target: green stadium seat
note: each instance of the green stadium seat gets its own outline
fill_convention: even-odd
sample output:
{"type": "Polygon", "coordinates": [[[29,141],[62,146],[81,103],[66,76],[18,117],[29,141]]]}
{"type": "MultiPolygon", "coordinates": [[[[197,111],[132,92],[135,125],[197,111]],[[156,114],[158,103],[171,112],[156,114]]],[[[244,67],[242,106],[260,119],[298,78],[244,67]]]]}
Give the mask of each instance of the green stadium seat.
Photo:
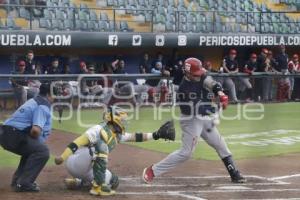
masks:
{"type": "Polygon", "coordinates": [[[17,30],[22,29],[16,25],[15,22],[14,18],[10,17],[9,16],[6,20],[6,27],[9,29],[17,30]]]}
{"type": "Polygon", "coordinates": [[[0,29],[6,29],[6,26],[2,23],[2,19],[0,17],[0,29]]]}
{"type": "Polygon", "coordinates": [[[98,29],[98,25],[96,25],[95,21],[93,21],[89,20],[87,23],[87,30],[92,31],[94,31],[98,29]]]}
{"type": "Polygon", "coordinates": [[[119,30],[119,26],[118,25],[115,21],[115,24],[114,21],[109,21],[109,29],[112,31],[118,31],[119,30]]]}
{"type": "Polygon", "coordinates": [[[87,5],[88,4],[81,3],[80,6],[80,11],[82,11],[86,13],[87,14],[89,14],[89,9],[87,5]]]}
{"type": "Polygon", "coordinates": [[[113,29],[110,29],[108,22],[104,21],[99,21],[98,26],[98,30],[102,32],[106,32],[111,30],[113,29]]]}
{"type": "Polygon", "coordinates": [[[55,10],[54,6],[55,8],[55,4],[51,1],[47,1],[46,4],[48,10],[54,11],[55,10]]]}
{"type": "Polygon", "coordinates": [[[95,11],[91,11],[90,14],[90,20],[92,20],[97,21],[98,19],[98,17],[95,11]]]}
{"type": "Polygon", "coordinates": [[[64,20],[64,29],[67,30],[73,30],[74,28],[74,22],[71,20],[68,19],[64,20]]]}
{"type": "Polygon", "coordinates": [[[218,32],[223,32],[223,26],[221,22],[219,22],[215,24],[215,31],[218,32]]]}
{"type": "Polygon", "coordinates": [[[51,23],[52,25],[51,26],[52,30],[63,30],[64,29],[63,24],[60,20],[56,19],[52,19],[51,23]]]}
{"type": "Polygon", "coordinates": [[[100,20],[103,21],[109,21],[108,17],[106,13],[100,13],[100,20]]]}
{"type": "Polygon", "coordinates": [[[107,6],[114,6],[114,0],[107,0],[107,6]]]}
{"type": "Polygon", "coordinates": [[[75,17],[75,10],[73,9],[67,9],[66,12],[66,18],[69,19],[74,19],[75,17]]]}
{"type": "Polygon", "coordinates": [[[120,24],[120,31],[125,32],[132,32],[133,30],[129,28],[127,21],[121,21],[120,24]]]}
{"type": "Polygon", "coordinates": [[[19,8],[19,15],[20,17],[25,19],[30,20],[30,12],[23,7],[19,8]]]}
{"type": "Polygon", "coordinates": [[[166,24],[166,31],[169,32],[175,32],[176,30],[176,26],[173,22],[169,21],[167,21],[166,24]]]}
{"type": "Polygon", "coordinates": [[[39,27],[42,28],[49,29],[47,30],[51,29],[51,24],[49,20],[50,19],[44,18],[40,18],[39,23],[39,27]]]}
{"type": "Polygon", "coordinates": [[[55,10],[55,18],[61,20],[67,19],[66,18],[64,14],[61,10],[55,10]]]}
{"type": "Polygon", "coordinates": [[[80,10],[78,14],[78,19],[81,20],[88,20],[88,16],[87,13],[81,10],[80,10]]]}
{"type": "Polygon", "coordinates": [[[43,14],[44,18],[48,19],[52,19],[53,17],[52,16],[52,12],[50,10],[46,9],[44,9],[43,14]]]}

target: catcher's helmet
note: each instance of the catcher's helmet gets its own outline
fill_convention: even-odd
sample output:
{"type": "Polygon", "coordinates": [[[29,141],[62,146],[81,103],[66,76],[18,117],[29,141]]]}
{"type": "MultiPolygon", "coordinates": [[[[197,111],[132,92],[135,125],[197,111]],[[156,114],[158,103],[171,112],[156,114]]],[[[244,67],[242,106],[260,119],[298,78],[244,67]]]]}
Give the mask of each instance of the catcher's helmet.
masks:
{"type": "Polygon", "coordinates": [[[122,108],[115,106],[111,106],[104,112],[103,116],[103,120],[108,123],[112,123],[112,124],[116,130],[117,133],[124,134],[126,129],[128,116],[127,112],[125,112],[122,108]]]}
{"type": "Polygon", "coordinates": [[[195,58],[189,58],[185,60],[185,71],[186,73],[190,73],[193,76],[201,76],[205,73],[205,69],[203,68],[202,63],[199,59],[195,58]]]}

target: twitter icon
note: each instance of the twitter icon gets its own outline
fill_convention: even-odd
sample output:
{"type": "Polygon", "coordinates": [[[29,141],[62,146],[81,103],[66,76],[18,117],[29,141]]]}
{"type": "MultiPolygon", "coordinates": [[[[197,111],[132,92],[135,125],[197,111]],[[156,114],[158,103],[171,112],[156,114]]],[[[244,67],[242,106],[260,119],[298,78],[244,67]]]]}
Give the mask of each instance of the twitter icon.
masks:
{"type": "Polygon", "coordinates": [[[132,40],[132,45],[135,46],[141,46],[142,44],[142,39],[141,35],[133,35],[132,40]]]}

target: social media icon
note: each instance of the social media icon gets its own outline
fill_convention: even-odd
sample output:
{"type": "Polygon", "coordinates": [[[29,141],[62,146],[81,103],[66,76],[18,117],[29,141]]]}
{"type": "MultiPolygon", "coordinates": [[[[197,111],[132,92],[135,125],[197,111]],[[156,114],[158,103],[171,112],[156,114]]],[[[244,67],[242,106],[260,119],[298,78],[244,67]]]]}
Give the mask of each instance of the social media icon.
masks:
{"type": "Polygon", "coordinates": [[[186,46],[187,44],[187,36],[185,35],[179,35],[178,38],[178,46],[186,46]]]}
{"type": "Polygon", "coordinates": [[[164,46],[165,44],[165,39],[164,35],[156,35],[156,41],[155,45],[158,46],[164,46]]]}
{"type": "Polygon", "coordinates": [[[142,43],[142,39],[141,35],[133,35],[132,40],[132,45],[135,46],[141,46],[142,43]]]}
{"type": "Polygon", "coordinates": [[[118,36],[116,35],[109,35],[108,45],[109,44],[111,46],[117,46],[118,44],[118,36]]]}

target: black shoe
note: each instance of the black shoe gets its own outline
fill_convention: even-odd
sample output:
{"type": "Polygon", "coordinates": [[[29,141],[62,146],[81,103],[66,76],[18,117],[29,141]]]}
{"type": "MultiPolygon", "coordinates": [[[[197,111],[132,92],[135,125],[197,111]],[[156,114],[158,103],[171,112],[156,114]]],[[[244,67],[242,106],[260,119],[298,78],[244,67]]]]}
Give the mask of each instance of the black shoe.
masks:
{"type": "Polygon", "coordinates": [[[11,184],[9,185],[13,188],[14,188],[18,185],[17,184],[16,180],[12,180],[11,184]]]}
{"type": "Polygon", "coordinates": [[[17,184],[15,187],[15,192],[39,192],[40,190],[39,186],[35,183],[34,183],[30,185],[23,185],[17,184]]]}
{"type": "Polygon", "coordinates": [[[247,181],[247,179],[243,177],[239,171],[236,171],[231,177],[231,181],[234,183],[246,183],[247,181]]]}

